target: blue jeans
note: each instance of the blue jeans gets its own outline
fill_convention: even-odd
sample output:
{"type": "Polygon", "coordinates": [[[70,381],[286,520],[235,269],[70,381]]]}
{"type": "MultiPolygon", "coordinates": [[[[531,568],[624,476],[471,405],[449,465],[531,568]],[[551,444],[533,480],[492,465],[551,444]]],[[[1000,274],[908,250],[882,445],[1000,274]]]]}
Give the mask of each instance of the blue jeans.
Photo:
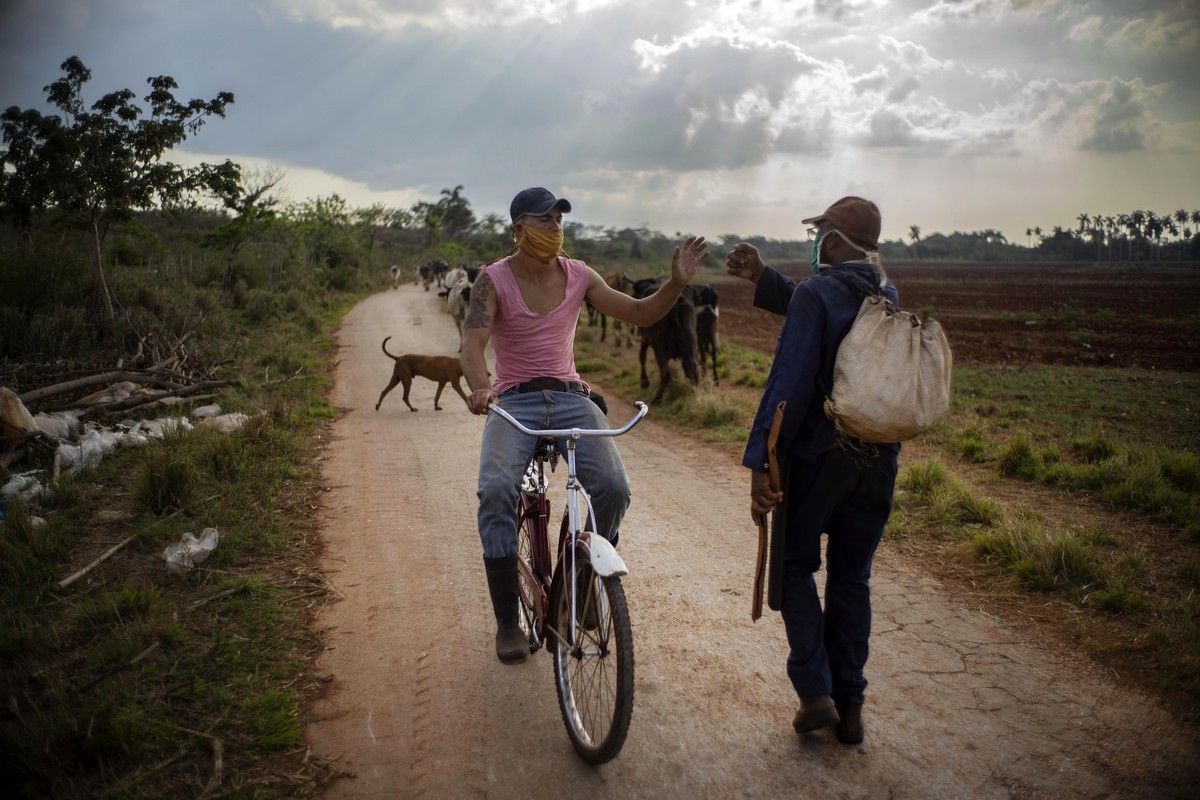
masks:
{"type": "MultiPolygon", "coordinates": [[[[517,551],[517,507],[520,483],[535,449],[537,440],[518,431],[504,419],[489,413],[483,432],[477,494],[479,501],[477,521],[485,559],[514,556],[517,551]]],[[[596,519],[591,524],[598,532],[616,546],[619,527],[631,499],[630,484],[613,438],[609,437],[580,438],[576,447],[577,477],[591,496],[596,519]]],[[[529,428],[537,429],[602,429],[610,426],[598,407],[583,393],[538,391],[526,393],[507,392],[499,398],[500,406],[529,428]]]]}
{"type": "Polygon", "coordinates": [[[838,447],[818,456],[815,462],[792,459],[787,482],[787,538],[783,562],[781,612],[789,642],[788,673],[799,698],[831,694],[836,703],[863,703],[867,682],[864,675],[871,625],[870,579],[873,557],[890,514],[897,468],[897,454],[879,447],[863,452],[838,447]],[[827,533],[825,603],[823,609],[813,575],[821,565],[821,535],[827,533]]]}

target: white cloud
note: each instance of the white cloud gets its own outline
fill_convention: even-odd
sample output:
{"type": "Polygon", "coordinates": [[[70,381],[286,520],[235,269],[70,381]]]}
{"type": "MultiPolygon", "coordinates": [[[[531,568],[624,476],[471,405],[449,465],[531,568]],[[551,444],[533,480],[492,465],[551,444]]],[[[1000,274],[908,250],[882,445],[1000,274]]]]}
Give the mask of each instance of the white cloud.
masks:
{"type": "Polygon", "coordinates": [[[230,89],[239,98],[225,120],[213,121],[187,147],[250,163],[282,164],[294,197],[340,194],[353,205],[407,205],[461,183],[478,211],[503,213],[515,189],[540,183],[570,195],[582,222],[775,235],[794,234],[796,219],[853,190],[888,201],[927,231],[946,229],[937,213],[964,229],[1005,226],[1001,214],[1023,215],[1018,224],[1068,222],[1111,184],[1114,205],[1137,194],[1137,182],[1155,174],[1153,192],[1178,193],[1200,184],[1200,84],[1195,79],[1197,0],[1131,4],[1122,0],[732,0],[681,2],[622,0],[210,0],[202,4],[174,0],[17,0],[0,6],[0,76],[5,104],[34,105],[67,56],[78,53],[95,74],[95,95],[127,86],[141,94],[146,75],[172,73],[186,99],[230,89]],[[1050,217],[1055,203],[1074,205],[1064,221],[1050,217]]]}
{"type": "Polygon", "coordinates": [[[879,48],[889,60],[903,67],[909,71],[920,73],[952,69],[954,65],[952,61],[940,61],[929,55],[928,51],[925,47],[910,41],[901,41],[889,35],[883,34],[878,37],[879,48]]]}

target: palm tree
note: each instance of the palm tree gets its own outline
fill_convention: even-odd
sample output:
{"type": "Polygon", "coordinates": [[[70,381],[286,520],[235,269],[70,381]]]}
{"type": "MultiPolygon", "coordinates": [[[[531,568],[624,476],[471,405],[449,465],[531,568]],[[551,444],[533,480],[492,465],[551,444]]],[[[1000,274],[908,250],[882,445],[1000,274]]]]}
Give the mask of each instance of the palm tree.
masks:
{"type": "Polygon", "coordinates": [[[920,241],[920,228],[916,225],[911,225],[909,229],[909,237],[913,244],[913,259],[916,260],[918,251],[917,246],[920,241]]]}
{"type": "Polygon", "coordinates": [[[1097,261],[1100,257],[1099,251],[1100,247],[1098,229],[1100,221],[1100,215],[1096,215],[1094,218],[1084,212],[1079,214],[1077,218],[1078,224],[1078,233],[1080,241],[1084,241],[1084,236],[1085,232],[1090,233],[1097,248],[1097,261]]]}
{"type": "Polygon", "coordinates": [[[1182,232],[1189,221],[1189,215],[1187,211],[1183,209],[1179,209],[1174,212],[1174,218],[1177,228],[1177,239],[1180,258],[1183,258],[1183,242],[1184,240],[1182,232]]]}
{"type": "MultiPolygon", "coordinates": [[[[1176,239],[1179,243],[1179,228],[1172,217],[1168,215],[1162,219],[1163,228],[1168,237],[1176,239]]],[[[1160,258],[1161,256],[1161,244],[1160,246],[1160,258]]]]}
{"type": "Polygon", "coordinates": [[[1032,248],[1032,244],[1031,240],[1033,229],[1028,226],[1026,230],[1027,239],[1027,243],[1030,248],[1032,248]]]}
{"type": "MultiPolygon", "coordinates": [[[[1144,237],[1144,226],[1146,219],[1146,212],[1140,209],[1134,211],[1129,215],[1127,224],[1133,239],[1130,246],[1131,250],[1130,259],[1134,261],[1134,242],[1140,244],[1140,240],[1144,237]]],[[[1137,249],[1140,251],[1140,245],[1137,249]]]]}
{"type": "Polygon", "coordinates": [[[1161,257],[1161,244],[1162,220],[1152,211],[1147,211],[1145,218],[1144,231],[1150,242],[1151,258],[1161,257]],[[1159,249],[1158,256],[1155,255],[1155,244],[1159,245],[1159,249]]]}

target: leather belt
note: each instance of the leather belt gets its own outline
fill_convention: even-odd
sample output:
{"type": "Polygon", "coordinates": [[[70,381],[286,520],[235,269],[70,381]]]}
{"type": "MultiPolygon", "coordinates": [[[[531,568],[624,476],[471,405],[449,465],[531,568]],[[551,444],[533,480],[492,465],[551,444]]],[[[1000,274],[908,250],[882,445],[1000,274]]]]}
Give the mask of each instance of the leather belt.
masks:
{"type": "Polygon", "coordinates": [[[538,377],[526,382],[514,385],[513,390],[519,393],[525,393],[539,391],[573,392],[587,394],[587,389],[584,383],[577,381],[564,381],[559,379],[547,377],[538,377]]]}

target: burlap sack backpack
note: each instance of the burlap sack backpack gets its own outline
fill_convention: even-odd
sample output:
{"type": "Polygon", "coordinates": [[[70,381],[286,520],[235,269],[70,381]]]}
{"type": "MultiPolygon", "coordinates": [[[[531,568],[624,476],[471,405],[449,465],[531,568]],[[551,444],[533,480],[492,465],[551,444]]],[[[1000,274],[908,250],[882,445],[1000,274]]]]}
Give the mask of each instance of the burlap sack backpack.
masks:
{"type": "Polygon", "coordinates": [[[880,268],[877,291],[865,295],[849,277],[834,272],[828,273],[852,288],[862,299],[855,321],[840,345],[836,356],[832,390],[826,397],[824,410],[841,435],[875,443],[899,442],[913,438],[936,423],[948,410],[951,380],[952,355],[946,336],[937,320],[922,321],[913,314],[897,310],[882,293],[887,277],[880,268]]]}

